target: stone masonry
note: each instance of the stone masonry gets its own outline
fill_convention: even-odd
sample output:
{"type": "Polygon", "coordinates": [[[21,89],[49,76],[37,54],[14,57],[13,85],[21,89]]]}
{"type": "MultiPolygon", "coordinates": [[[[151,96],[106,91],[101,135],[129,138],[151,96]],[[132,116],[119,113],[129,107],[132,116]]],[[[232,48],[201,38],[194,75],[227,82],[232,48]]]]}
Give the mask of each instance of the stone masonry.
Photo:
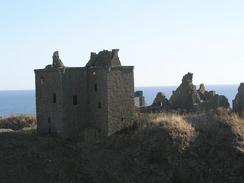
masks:
{"type": "Polygon", "coordinates": [[[90,138],[98,138],[110,135],[126,127],[131,125],[134,111],[134,81],[133,66],[122,66],[118,54],[118,48],[111,51],[104,50],[98,53],[91,53],[90,59],[85,67],[66,67],[62,62],[57,51],[53,53],[53,63],[45,68],[35,70],[36,89],[37,127],[38,133],[43,134],[56,134],[63,137],[68,138],[84,137],[85,139],[90,138]]]}
{"type": "Polygon", "coordinates": [[[235,99],[233,101],[233,111],[241,114],[244,114],[244,83],[241,83],[238,89],[238,93],[236,95],[235,99]]]}
{"type": "Polygon", "coordinates": [[[134,102],[136,107],[144,107],[146,105],[145,102],[145,97],[143,95],[143,91],[135,91],[134,96],[134,102]]]}
{"type": "Polygon", "coordinates": [[[170,102],[173,110],[185,110],[189,112],[190,111],[194,110],[195,106],[197,106],[200,102],[200,98],[197,92],[196,87],[193,83],[193,74],[191,73],[187,73],[187,74],[183,76],[182,82],[179,87],[175,90],[170,98],[170,102]]]}

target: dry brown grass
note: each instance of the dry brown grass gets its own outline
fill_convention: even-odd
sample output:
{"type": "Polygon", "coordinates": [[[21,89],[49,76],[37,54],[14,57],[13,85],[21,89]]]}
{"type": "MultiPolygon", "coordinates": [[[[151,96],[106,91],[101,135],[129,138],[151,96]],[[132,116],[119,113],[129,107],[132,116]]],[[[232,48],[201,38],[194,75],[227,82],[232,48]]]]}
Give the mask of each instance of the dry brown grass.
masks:
{"type": "Polygon", "coordinates": [[[138,125],[143,127],[152,126],[166,126],[170,128],[180,129],[181,130],[187,132],[192,132],[194,129],[190,123],[186,120],[185,116],[173,113],[152,113],[148,114],[144,113],[146,114],[141,114],[137,115],[137,121],[140,121],[140,125],[138,125]]]}
{"type": "Polygon", "coordinates": [[[244,118],[240,118],[238,115],[234,114],[230,116],[228,116],[225,120],[227,121],[231,124],[232,130],[237,133],[240,137],[242,137],[243,140],[244,138],[244,118]]]}
{"type": "Polygon", "coordinates": [[[190,123],[188,123],[184,117],[177,114],[172,114],[166,113],[164,114],[153,116],[152,123],[155,125],[163,126],[169,129],[173,136],[181,136],[183,135],[190,138],[194,138],[195,134],[196,136],[195,130],[190,123]]]}
{"type": "Polygon", "coordinates": [[[36,126],[36,118],[32,116],[26,115],[17,115],[15,116],[5,117],[1,117],[0,120],[0,129],[5,129],[20,130],[26,128],[35,128],[36,126]]]}
{"type": "Polygon", "coordinates": [[[233,114],[221,111],[217,112],[202,114],[191,114],[183,115],[166,113],[154,114],[137,114],[136,119],[137,125],[143,129],[130,129],[129,133],[117,133],[96,143],[84,142],[75,142],[67,141],[61,138],[39,136],[33,131],[24,131],[24,133],[12,133],[0,134],[1,138],[0,143],[0,172],[1,182],[65,182],[139,182],[143,183],[154,182],[165,182],[169,183],[184,182],[192,183],[201,182],[213,182],[218,183],[227,182],[243,183],[244,177],[243,172],[244,152],[242,146],[235,142],[243,142],[243,136],[242,131],[244,127],[243,119],[233,114]]]}
{"type": "Polygon", "coordinates": [[[208,136],[217,143],[222,143],[220,139],[233,139],[229,137],[234,135],[234,142],[232,143],[238,144],[244,151],[244,118],[240,117],[239,115],[235,114],[223,109],[218,109],[209,113],[195,114],[191,114],[181,115],[173,113],[167,113],[145,114],[137,114],[137,121],[139,121],[139,126],[143,128],[145,127],[160,126],[166,128],[169,132],[172,138],[183,138],[186,142],[190,143],[194,141],[200,133],[205,136],[208,136]]]}
{"type": "Polygon", "coordinates": [[[189,123],[191,123],[196,129],[200,129],[217,130],[220,128],[228,127],[231,128],[232,132],[237,135],[244,139],[244,118],[240,117],[238,114],[232,113],[226,110],[220,108],[215,111],[210,112],[212,113],[202,114],[196,114],[188,115],[185,117],[189,123]]]}
{"type": "Polygon", "coordinates": [[[157,127],[166,131],[169,135],[172,140],[179,145],[180,149],[183,150],[189,146],[194,140],[197,136],[197,133],[190,123],[188,123],[186,119],[182,116],[178,114],[172,113],[158,113],[154,114],[152,113],[148,114],[144,113],[145,114],[137,114],[137,118],[136,118],[139,123],[138,127],[145,128],[157,127]]]}

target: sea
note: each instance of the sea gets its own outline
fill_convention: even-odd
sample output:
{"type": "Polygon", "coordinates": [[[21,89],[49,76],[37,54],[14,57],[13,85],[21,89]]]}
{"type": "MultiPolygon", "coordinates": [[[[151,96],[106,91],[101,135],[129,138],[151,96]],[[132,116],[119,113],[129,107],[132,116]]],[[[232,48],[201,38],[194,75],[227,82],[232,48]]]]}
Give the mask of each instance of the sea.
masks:
{"type": "MultiPolygon", "coordinates": [[[[36,108],[35,107],[35,91],[33,90],[18,90],[14,91],[12,90],[10,91],[0,91],[0,116],[4,116],[17,115],[22,114],[35,115],[36,108]]],[[[176,86],[156,86],[154,87],[135,87],[135,91],[138,90],[142,90],[144,94],[146,103],[148,105],[152,104],[153,101],[155,97],[158,92],[163,92],[168,99],[172,94],[172,91],[176,89],[178,87],[176,86]]],[[[206,85],[206,89],[209,90],[215,90],[217,94],[225,95],[228,99],[231,106],[232,105],[232,101],[235,97],[236,93],[237,93],[238,85],[206,85]]]]}

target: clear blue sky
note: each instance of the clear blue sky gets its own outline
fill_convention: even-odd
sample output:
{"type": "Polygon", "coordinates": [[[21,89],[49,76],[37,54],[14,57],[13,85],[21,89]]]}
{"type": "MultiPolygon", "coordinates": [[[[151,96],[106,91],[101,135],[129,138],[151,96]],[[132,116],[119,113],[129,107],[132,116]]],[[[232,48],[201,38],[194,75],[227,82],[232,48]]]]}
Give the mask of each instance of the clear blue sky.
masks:
{"type": "Polygon", "coordinates": [[[60,57],[66,66],[84,66],[88,60],[91,51],[97,51],[105,49],[119,48],[121,61],[125,65],[135,65],[135,86],[178,85],[183,75],[189,71],[194,73],[194,83],[198,84],[203,82],[207,84],[236,84],[244,81],[244,0],[139,0],[91,0],[87,1],[79,0],[0,0],[0,90],[13,89],[34,89],[34,69],[43,67],[51,63],[52,51],[60,50],[60,57]]]}

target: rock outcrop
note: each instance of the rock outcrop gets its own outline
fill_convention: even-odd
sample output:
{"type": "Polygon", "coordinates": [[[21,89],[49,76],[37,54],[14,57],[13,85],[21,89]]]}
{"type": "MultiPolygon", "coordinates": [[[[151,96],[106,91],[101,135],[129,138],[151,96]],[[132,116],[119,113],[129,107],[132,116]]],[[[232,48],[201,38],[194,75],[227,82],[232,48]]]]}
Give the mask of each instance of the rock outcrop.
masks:
{"type": "Polygon", "coordinates": [[[236,95],[235,99],[233,101],[233,111],[239,113],[244,113],[244,83],[241,83],[238,89],[238,93],[236,95]]]}
{"type": "Polygon", "coordinates": [[[175,90],[177,91],[173,91],[173,93],[170,99],[170,103],[173,109],[178,110],[178,109],[181,110],[191,111],[195,109],[195,106],[199,104],[200,102],[200,98],[196,89],[196,87],[192,82],[193,75],[192,73],[188,73],[183,77],[181,85],[175,90]]]}

